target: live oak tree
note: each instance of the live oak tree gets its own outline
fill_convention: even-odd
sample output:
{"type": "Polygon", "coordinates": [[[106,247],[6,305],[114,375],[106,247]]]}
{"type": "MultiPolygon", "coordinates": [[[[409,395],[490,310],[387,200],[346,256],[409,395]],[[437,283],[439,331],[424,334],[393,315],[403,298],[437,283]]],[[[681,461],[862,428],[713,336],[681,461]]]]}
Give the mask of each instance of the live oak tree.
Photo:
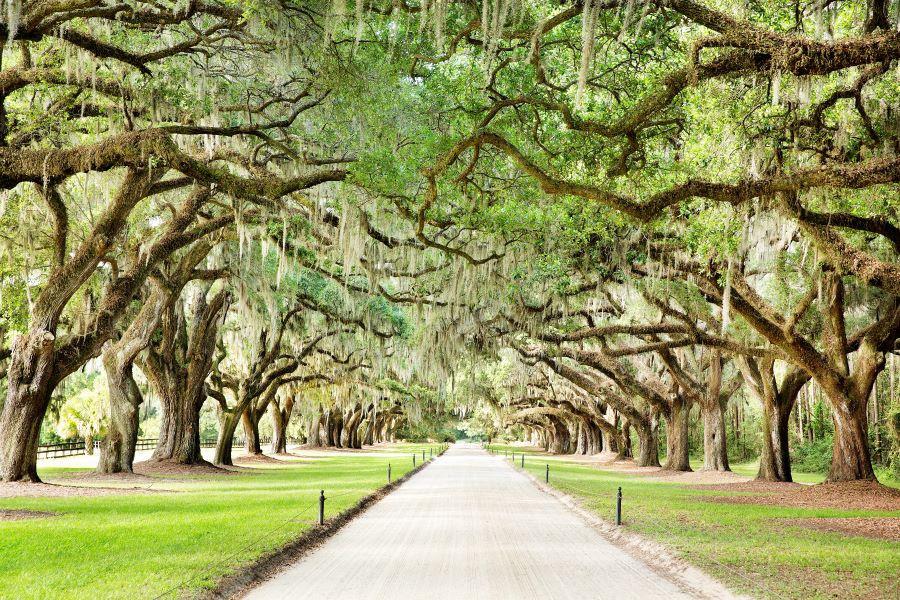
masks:
{"type": "MultiPolygon", "coordinates": [[[[217,3],[197,3],[185,10],[140,3],[127,6],[101,3],[10,5],[10,16],[0,29],[8,41],[0,74],[0,124],[2,187],[25,201],[44,204],[48,225],[25,240],[31,252],[46,240],[48,249],[34,255],[25,279],[41,276],[30,302],[29,323],[11,348],[7,397],[0,419],[0,478],[36,480],[35,460],[39,429],[51,394],[61,380],[101,351],[103,344],[114,336],[117,321],[158,264],[180,248],[218,229],[230,210],[206,205],[206,193],[189,194],[162,227],[163,234],[146,246],[127,237],[137,233],[134,221],[152,198],[198,185],[250,204],[268,206],[286,194],[345,177],[344,170],[318,158],[309,166],[284,172],[277,157],[287,152],[291,163],[302,163],[286,131],[301,113],[319,104],[324,91],[313,92],[303,68],[288,68],[273,86],[261,61],[274,45],[270,30],[253,28],[238,9],[217,3]],[[88,284],[97,287],[97,297],[85,293],[84,317],[77,322],[67,313],[88,284]],[[213,141],[248,136],[265,141],[252,155],[247,148],[213,141]],[[191,95],[179,82],[188,75],[200,83],[191,95]],[[105,202],[95,203],[96,189],[112,190],[105,202]],[[75,221],[73,210],[87,205],[87,219],[75,221]],[[215,86],[215,100],[206,96],[205,86],[215,86]],[[100,264],[111,265],[109,277],[97,269],[100,264]],[[153,39],[147,32],[151,27],[165,34],[153,39]],[[234,85],[235,78],[247,77],[245,84],[234,85]]],[[[290,49],[298,51],[307,40],[295,40],[290,49]]]]}
{"type": "Polygon", "coordinates": [[[163,406],[158,459],[199,463],[199,408],[211,396],[223,411],[217,462],[230,463],[232,437],[242,422],[249,451],[259,451],[258,426],[268,407],[281,452],[292,413],[312,445],[353,446],[394,436],[400,426],[455,410],[496,416],[492,429],[519,426],[550,450],[592,453],[606,449],[655,467],[664,431],[668,468],[690,470],[690,414],[701,412],[705,469],[728,470],[726,417],[737,396],[756,398],[762,418],[760,479],[791,480],[788,429],[798,396],[814,384],[827,401],[835,427],[830,480],[874,479],[869,435],[873,393],[893,353],[900,330],[896,213],[900,177],[897,68],[900,50],[894,1],[770,2],[671,0],[332,2],[296,1],[262,7],[200,2],[181,5],[50,4],[14,6],[0,30],[8,39],[0,72],[0,183],[5,191],[4,318],[19,335],[8,353],[7,397],[0,418],[0,477],[35,480],[34,447],[50,394],[67,375],[102,353],[109,383],[111,428],[103,447],[102,470],[130,470],[141,394],[130,369],[141,368],[163,406]]]}
{"type": "MultiPolygon", "coordinates": [[[[426,23],[417,50],[408,54],[411,75],[421,82],[422,98],[436,113],[454,115],[436,124],[437,135],[409,153],[420,174],[415,198],[393,196],[392,201],[414,226],[417,240],[474,263],[503,254],[496,244],[474,254],[465,237],[448,246],[430,236],[441,232],[441,220],[464,221],[486,233],[514,237],[533,222],[511,221],[506,215],[535,204],[606,213],[609,220],[629,219],[636,227],[678,235],[686,228],[703,222],[766,223],[772,214],[795,227],[799,242],[823,268],[815,278],[827,319],[820,338],[799,340],[784,328],[788,321],[759,300],[766,294],[731,273],[738,258],[725,235],[682,276],[703,281],[704,294],[731,298],[731,313],[770,345],[772,352],[808,374],[822,388],[832,408],[836,434],[830,480],[873,479],[864,411],[872,386],[897,338],[893,325],[896,272],[896,228],[892,219],[899,177],[895,67],[900,43],[888,2],[832,3],[789,12],[778,2],[748,9],[741,3],[708,6],[694,1],[620,2],[613,0],[558,5],[508,2],[448,3],[441,11],[400,3],[389,17],[409,37],[414,22],[426,23]],[[844,287],[850,281],[884,298],[872,324],[857,333],[845,331],[844,287]],[[474,80],[481,83],[450,99],[442,93],[474,80]]],[[[675,243],[672,262],[679,261],[688,243],[675,243]]],[[[588,256],[592,232],[584,232],[581,256],[588,256]]],[[[572,250],[550,242],[542,250],[572,250]]]]}

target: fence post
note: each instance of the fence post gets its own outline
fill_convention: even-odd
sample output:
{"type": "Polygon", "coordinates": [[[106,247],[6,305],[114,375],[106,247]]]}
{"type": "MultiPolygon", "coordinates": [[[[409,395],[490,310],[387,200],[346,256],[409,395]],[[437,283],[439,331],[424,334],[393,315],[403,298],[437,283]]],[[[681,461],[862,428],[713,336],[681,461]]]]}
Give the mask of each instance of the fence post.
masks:
{"type": "Polygon", "coordinates": [[[387,481],[389,485],[391,482],[391,467],[390,463],[388,463],[387,476],[387,481]]]}
{"type": "Polygon", "coordinates": [[[546,464],[545,477],[545,483],[549,484],[549,464],[546,464]]]}
{"type": "Polygon", "coordinates": [[[622,489],[620,485],[618,488],[616,500],[616,525],[619,526],[621,525],[622,511],[622,489]]]}
{"type": "Polygon", "coordinates": [[[324,525],[324,508],[326,499],[324,494],[324,490],[321,490],[319,500],[319,510],[318,523],[320,526],[324,525]]]}

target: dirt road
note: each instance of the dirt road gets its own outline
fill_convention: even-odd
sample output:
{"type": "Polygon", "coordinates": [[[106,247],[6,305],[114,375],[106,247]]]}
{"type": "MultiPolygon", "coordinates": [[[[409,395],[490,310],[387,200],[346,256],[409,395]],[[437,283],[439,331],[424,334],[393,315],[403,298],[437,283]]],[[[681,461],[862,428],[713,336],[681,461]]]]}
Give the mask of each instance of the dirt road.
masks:
{"type": "Polygon", "coordinates": [[[551,495],[546,494],[504,460],[489,455],[476,446],[456,445],[431,465],[336,534],[319,549],[245,596],[254,600],[291,598],[365,600],[481,599],[485,600],[563,598],[634,600],[691,598],[667,579],[613,545],[551,495]]]}

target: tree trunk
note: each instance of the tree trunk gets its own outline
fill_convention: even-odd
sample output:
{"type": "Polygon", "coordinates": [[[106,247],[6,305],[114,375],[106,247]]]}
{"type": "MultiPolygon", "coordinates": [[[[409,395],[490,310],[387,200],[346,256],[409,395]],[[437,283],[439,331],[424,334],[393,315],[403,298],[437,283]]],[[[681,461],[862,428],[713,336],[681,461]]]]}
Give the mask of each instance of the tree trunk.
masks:
{"type": "MultiPolygon", "coordinates": [[[[107,473],[132,472],[139,425],[139,409],[144,399],[133,377],[133,365],[140,352],[149,345],[153,333],[158,330],[166,303],[170,301],[172,295],[181,290],[181,281],[171,289],[154,286],[135,318],[122,334],[121,338],[109,347],[102,356],[108,391],[109,426],[107,435],[101,446],[101,453],[96,472],[107,473]]],[[[196,265],[195,256],[189,255],[183,259],[184,267],[196,265]]],[[[197,249],[197,254],[206,255],[205,246],[197,249]]]]}
{"type": "Polygon", "coordinates": [[[570,444],[569,434],[569,430],[565,423],[551,414],[548,418],[553,426],[552,435],[552,440],[550,448],[550,452],[554,454],[563,454],[568,452],[570,444]]]}
{"type": "Polygon", "coordinates": [[[620,445],[621,450],[620,455],[624,458],[629,458],[633,457],[632,442],[630,432],[631,425],[629,420],[623,420],[622,429],[622,442],[620,445]]]}
{"type": "Polygon", "coordinates": [[[876,479],[871,460],[867,429],[866,402],[845,401],[833,407],[832,416],[834,427],[834,440],[832,460],[827,479],[830,482],[876,479]]]}
{"type": "Polygon", "coordinates": [[[703,408],[704,438],[704,470],[725,471],[730,471],[727,453],[727,442],[725,420],[725,413],[721,402],[717,399],[713,400],[708,400],[703,408]]]}
{"type": "Polygon", "coordinates": [[[702,405],[704,440],[704,470],[725,471],[730,471],[727,453],[727,440],[725,422],[725,408],[727,400],[722,399],[722,359],[720,350],[712,350],[706,394],[700,398],[702,405]]]}
{"type": "Polygon", "coordinates": [[[763,397],[762,434],[762,445],[759,470],[757,475],[757,479],[769,481],[788,482],[792,481],[789,447],[789,422],[790,408],[782,403],[773,389],[767,388],[763,397]]]}
{"type": "Polygon", "coordinates": [[[220,291],[207,305],[205,292],[200,291],[196,297],[193,318],[192,335],[188,336],[184,315],[178,301],[167,307],[167,313],[163,319],[163,336],[159,345],[149,347],[142,368],[161,401],[162,419],[159,442],[152,458],[158,461],[170,461],[182,464],[208,464],[201,455],[199,415],[207,396],[205,382],[211,371],[219,324],[227,310],[228,295],[220,291]]]}
{"type": "Polygon", "coordinates": [[[577,440],[574,451],[574,454],[579,455],[588,455],[588,449],[587,426],[584,422],[584,417],[583,419],[575,424],[575,435],[577,440]]]}
{"type": "Polygon", "coordinates": [[[232,451],[234,442],[234,437],[240,418],[235,414],[233,410],[224,413],[224,418],[221,420],[219,434],[217,438],[214,460],[214,464],[219,465],[233,465],[232,451]]]}
{"type": "Polygon", "coordinates": [[[311,447],[321,447],[323,443],[321,431],[322,427],[323,415],[321,411],[317,416],[310,420],[307,430],[307,445],[311,447]]]}
{"type": "Polygon", "coordinates": [[[293,398],[286,398],[284,401],[284,408],[279,407],[274,401],[270,405],[270,413],[272,417],[273,427],[272,448],[272,452],[276,454],[287,454],[287,431],[293,409],[293,398]]]}
{"type": "Polygon", "coordinates": [[[640,444],[639,453],[636,462],[638,466],[647,467],[660,467],[658,434],[659,424],[657,415],[653,414],[646,424],[635,424],[635,428],[637,432],[640,444]]]}
{"type": "Polygon", "coordinates": [[[109,474],[125,472],[132,473],[139,426],[139,410],[143,397],[133,377],[132,364],[122,365],[118,364],[114,357],[104,354],[104,365],[107,377],[109,421],[106,437],[101,444],[99,461],[96,472],[109,474]]]}
{"type": "Polygon", "coordinates": [[[587,432],[587,437],[588,441],[587,448],[587,454],[592,455],[599,454],[602,450],[602,433],[600,428],[592,422],[585,423],[585,425],[587,432]]]}
{"type": "Polygon", "coordinates": [[[326,422],[327,440],[326,446],[332,447],[341,448],[341,435],[343,428],[343,417],[339,410],[335,408],[328,411],[328,414],[326,422]]]}
{"type": "Polygon", "coordinates": [[[259,441],[258,422],[253,413],[252,407],[248,406],[241,414],[241,421],[244,433],[244,446],[245,452],[249,455],[253,455],[257,456],[262,454],[261,446],[259,441]]]}
{"type": "Polygon", "coordinates": [[[689,459],[689,424],[690,404],[682,395],[678,395],[671,401],[671,408],[666,422],[667,436],[667,458],[665,468],[669,470],[680,471],[691,471],[689,459]]]}
{"type": "Polygon", "coordinates": [[[156,391],[161,403],[161,426],[159,440],[151,460],[175,462],[181,464],[207,464],[201,453],[199,426],[200,409],[205,399],[205,394],[188,394],[187,390],[176,388],[156,391]]]}
{"type": "Polygon", "coordinates": [[[40,482],[36,469],[37,455],[42,421],[48,407],[52,393],[51,380],[54,363],[54,334],[44,330],[33,330],[17,338],[13,347],[8,372],[8,387],[7,398],[0,416],[0,478],[4,481],[25,481],[40,482]]]}

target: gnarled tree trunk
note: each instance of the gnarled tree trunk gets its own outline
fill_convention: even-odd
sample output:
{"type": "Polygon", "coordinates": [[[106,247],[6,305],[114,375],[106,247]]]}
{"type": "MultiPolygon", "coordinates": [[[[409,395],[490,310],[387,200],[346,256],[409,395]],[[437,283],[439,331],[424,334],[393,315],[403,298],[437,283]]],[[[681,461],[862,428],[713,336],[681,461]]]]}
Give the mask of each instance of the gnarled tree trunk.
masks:
{"type": "Polygon", "coordinates": [[[272,444],[272,452],[276,454],[287,454],[287,430],[292,415],[294,403],[294,398],[292,394],[285,397],[282,408],[275,402],[270,403],[269,407],[269,411],[272,418],[273,429],[272,444]]]}
{"type": "Polygon", "coordinates": [[[36,328],[17,338],[13,347],[8,374],[8,393],[0,418],[0,478],[4,481],[26,481],[39,482],[36,466],[41,424],[49,404],[53,388],[51,381],[55,361],[54,334],[45,329],[36,328]]]}
{"type": "Polygon", "coordinates": [[[702,403],[701,409],[703,420],[704,444],[704,470],[725,471],[730,471],[727,453],[727,438],[725,420],[725,410],[727,399],[722,396],[722,359],[720,350],[712,350],[711,355],[711,360],[706,392],[700,399],[702,403]]]}
{"type": "Polygon", "coordinates": [[[261,455],[262,451],[259,438],[258,421],[254,413],[252,406],[248,406],[241,415],[241,421],[244,433],[244,446],[245,452],[249,455],[261,455]]]}
{"type": "Polygon", "coordinates": [[[163,336],[159,345],[149,347],[143,369],[161,402],[162,420],[159,441],[152,458],[158,461],[169,461],[185,464],[207,464],[201,455],[199,414],[207,395],[205,381],[211,371],[219,325],[227,309],[227,295],[221,291],[207,305],[205,292],[200,291],[195,300],[193,325],[189,337],[179,302],[171,303],[163,320],[163,336]]]}
{"type": "Polygon", "coordinates": [[[689,425],[690,403],[683,394],[673,394],[670,406],[670,410],[666,420],[667,442],[667,456],[665,468],[669,470],[680,471],[691,471],[689,456],[689,425]]]}
{"type": "Polygon", "coordinates": [[[649,419],[645,422],[635,424],[635,428],[637,432],[640,446],[638,455],[636,458],[636,465],[646,467],[659,467],[659,442],[658,437],[659,425],[658,414],[655,410],[650,413],[649,419]]]}
{"type": "Polygon", "coordinates": [[[143,397],[133,377],[132,368],[133,362],[126,365],[116,364],[116,358],[107,358],[108,353],[103,356],[107,379],[109,398],[109,421],[106,436],[101,444],[100,453],[97,469],[97,473],[132,473],[139,426],[139,411],[143,397]]]}
{"type": "Polygon", "coordinates": [[[234,442],[234,436],[241,417],[235,413],[233,409],[228,409],[221,412],[221,415],[213,463],[219,465],[233,465],[232,453],[234,442]]]}

